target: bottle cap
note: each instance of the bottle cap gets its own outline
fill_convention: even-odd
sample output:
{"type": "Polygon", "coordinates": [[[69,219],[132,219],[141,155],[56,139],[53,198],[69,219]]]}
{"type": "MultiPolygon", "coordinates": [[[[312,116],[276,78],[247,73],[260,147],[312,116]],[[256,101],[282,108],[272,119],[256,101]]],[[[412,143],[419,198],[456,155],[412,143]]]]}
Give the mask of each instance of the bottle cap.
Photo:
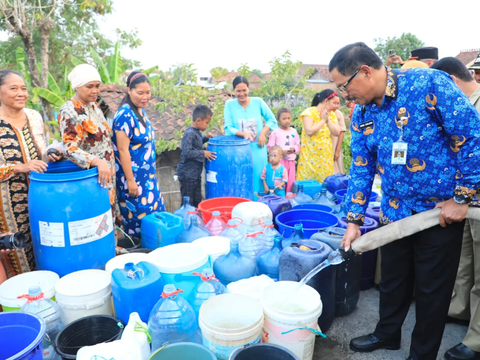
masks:
{"type": "Polygon", "coordinates": [[[220,212],[218,211],[213,211],[213,216],[220,216],[220,212]]]}

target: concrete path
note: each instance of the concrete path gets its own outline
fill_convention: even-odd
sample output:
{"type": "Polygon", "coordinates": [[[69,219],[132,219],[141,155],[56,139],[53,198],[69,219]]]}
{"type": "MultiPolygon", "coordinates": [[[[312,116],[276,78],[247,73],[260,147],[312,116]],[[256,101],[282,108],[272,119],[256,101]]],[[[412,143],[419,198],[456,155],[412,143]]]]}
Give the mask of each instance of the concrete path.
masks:
{"type": "MultiPolygon", "coordinates": [[[[415,322],[415,306],[413,301],[402,329],[402,342],[401,349],[397,351],[378,350],[371,353],[355,353],[349,349],[349,343],[352,338],[367,334],[373,331],[378,320],[378,310],[379,292],[375,289],[366,290],[361,292],[359,301],[356,310],[351,314],[345,317],[335,318],[333,323],[327,333],[327,340],[317,336],[313,360],[404,360],[409,356],[410,338],[415,322]]],[[[467,327],[454,324],[447,324],[446,327],[437,360],[445,359],[443,355],[449,348],[461,342],[467,331],[467,327]]]]}

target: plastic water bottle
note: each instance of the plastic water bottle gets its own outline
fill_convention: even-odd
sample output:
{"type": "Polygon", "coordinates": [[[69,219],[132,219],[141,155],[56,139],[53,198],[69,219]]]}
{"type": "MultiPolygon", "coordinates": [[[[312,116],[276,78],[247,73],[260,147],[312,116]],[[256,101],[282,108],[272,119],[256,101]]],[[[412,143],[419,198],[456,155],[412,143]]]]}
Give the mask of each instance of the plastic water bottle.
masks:
{"type": "Polygon", "coordinates": [[[264,251],[272,249],[272,248],[274,244],[274,239],[277,235],[281,237],[280,233],[276,230],[273,224],[273,221],[269,220],[267,220],[262,224],[263,230],[263,232],[256,237],[262,242],[264,251]]]}
{"type": "Polygon", "coordinates": [[[280,236],[276,236],[274,239],[274,243],[272,248],[268,251],[262,253],[258,256],[257,261],[257,275],[265,274],[277,282],[279,279],[279,264],[280,254],[283,249],[282,246],[282,242],[283,238],[280,236]]]}
{"type": "Polygon", "coordinates": [[[296,200],[297,193],[288,193],[286,196],[286,197],[289,201],[292,207],[293,208],[299,204],[296,200]]]}
{"type": "Polygon", "coordinates": [[[322,187],[321,191],[317,194],[315,196],[312,202],[312,203],[330,206],[335,206],[336,204],[334,201],[330,200],[327,196],[327,189],[326,184],[323,184],[322,187]]]}
{"type": "Polygon", "coordinates": [[[30,287],[28,295],[19,296],[19,298],[27,298],[27,303],[19,310],[22,312],[37,314],[38,316],[42,317],[46,324],[46,334],[43,338],[42,342],[43,354],[43,359],[49,359],[61,360],[61,357],[54,351],[54,343],[57,335],[64,326],[62,319],[63,317],[63,312],[57,303],[49,299],[45,299],[42,291],[39,286],[30,287]]]}
{"type": "Polygon", "coordinates": [[[226,224],[221,217],[219,211],[214,211],[213,214],[212,218],[207,223],[205,226],[205,229],[210,232],[211,235],[214,236],[220,235],[225,229],[226,228],[226,224]]]}
{"type": "Polygon", "coordinates": [[[244,240],[239,243],[239,251],[242,255],[256,260],[259,254],[264,250],[264,246],[262,240],[256,237],[262,232],[257,232],[252,228],[247,228],[247,234],[244,240]]]}
{"type": "Polygon", "coordinates": [[[227,291],[225,286],[216,278],[212,269],[210,268],[206,268],[200,273],[194,273],[192,274],[200,276],[202,281],[196,285],[196,286],[190,297],[189,301],[198,319],[199,312],[200,308],[204,302],[212,297],[225,293],[227,291]]]}
{"type": "Polygon", "coordinates": [[[304,186],[300,184],[297,188],[297,196],[295,197],[295,201],[299,204],[303,204],[310,203],[312,202],[312,198],[308,195],[304,193],[303,187],[304,186]]]}
{"type": "Polygon", "coordinates": [[[217,278],[226,286],[231,282],[237,281],[243,279],[249,278],[255,275],[256,267],[256,263],[254,259],[242,255],[238,250],[239,243],[233,239],[230,243],[230,251],[228,254],[219,256],[214,263],[213,269],[217,278]]]}
{"type": "Polygon", "coordinates": [[[168,284],[164,286],[161,298],[153,308],[150,314],[148,322],[148,330],[152,340],[152,353],[162,347],[165,343],[194,342],[197,325],[197,321],[194,310],[189,303],[177,294],[184,291],[177,289],[174,284],[168,284]]]}
{"type": "Polygon", "coordinates": [[[243,232],[241,227],[242,221],[242,220],[238,218],[236,219],[229,219],[225,229],[220,235],[220,236],[225,237],[231,240],[236,240],[234,241],[241,242],[245,237],[244,230],[243,232]]]}
{"type": "Polygon", "coordinates": [[[191,214],[187,213],[193,211],[197,209],[191,205],[190,202],[190,197],[188,196],[184,196],[183,199],[183,204],[181,207],[174,211],[174,214],[180,216],[184,219],[184,222],[185,228],[188,228],[190,224],[190,220],[191,214]]]}
{"type": "Polygon", "coordinates": [[[193,241],[203,237],[211,236],[210,232],[205,229],[202,229],[199,225],[197,216],[191,216],[190,220],[190,224],[188,228],[183,232],[180,235],[177,242],[180,243],[189,243],[193,242],[193,241]]]}
{"type": "Polygon", "coordinates": [[[292,243],[298,243],[298,241],[302,240],[307,239],[303,231],[303,226],[300,222],[299,224],[295,224],[294,229],[294,231],[290,237],[282,241],[282,245],[283,249],[287,248],[288,246],[289,248],[292,243]]]}
{"type": "Polygon", "coordinates": [[[334,215],[338,218],[341,219],[343,217],[347,218],[347,217],[348,212],[346,206],[345,199],[343,199],[341,205],[340,203],[340,208],[338,212],[334,215]]]}

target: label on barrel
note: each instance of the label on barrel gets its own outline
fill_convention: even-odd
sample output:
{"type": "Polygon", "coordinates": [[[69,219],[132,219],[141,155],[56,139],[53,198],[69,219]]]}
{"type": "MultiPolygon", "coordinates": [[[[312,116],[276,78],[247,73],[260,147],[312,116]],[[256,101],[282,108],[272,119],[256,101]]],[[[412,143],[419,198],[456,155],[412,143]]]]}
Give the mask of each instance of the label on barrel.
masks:
{"type": "Polygon", "coordinates": [[[216,179],[217,172],[210,170],[209,170],[206,175],[206,181],[209,182],[213,183],[217,183],[217,177],[216,179]]]}
{"type": "Polygon", "coordinates": [[[103,214],[96,217],[78,221],[70,222],[68,224],[70,240],[70,245],[73,246],[80,245],[98,240],[104,237],[113,231],[113,223],[111,210],[109,210],[103,214]]]}
{"type": "Polygon", "coordinates": [[[39,227],[40,239],[41,245],[55,247],[65,247],[64,232],[64,223],[47,222],[39,221],[39,227]]]}

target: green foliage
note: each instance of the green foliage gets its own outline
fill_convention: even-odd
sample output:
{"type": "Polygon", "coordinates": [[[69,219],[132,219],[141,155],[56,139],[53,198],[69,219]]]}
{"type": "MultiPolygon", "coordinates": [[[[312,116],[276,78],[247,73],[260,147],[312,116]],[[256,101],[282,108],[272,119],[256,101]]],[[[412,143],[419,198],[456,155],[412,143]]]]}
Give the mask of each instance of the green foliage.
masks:
{"type": "Polygon", "coordinates": [[[345,132],[344,139],[342,145],[343,162],[344,166],[344,170],[346,174],[348,174],[352,161],[352,156],[350,144],[351,144],[351,133],[349,129],[345,132]]]}
{"type": "Polygon", "coordinates": [[[238,71],[239,75],[244,76],[248,78],[250,76],[251,72],[250,68],[249,67],[246,63],[243,63],[237,70],[237,73],[238,71]]]}
{"type": "MultiPolygon", "coordinates": [[[[374,49],[381,58],[385,61],[388,57],[388,51],[393,48],[398,56],[399,55],[403,60],[407,60],[410,56],[410,52],[415,49],[424,46],[424,42],[419,39],[414,35],[410,33],[404,33],[398,38],[396,37],[384,39],[380,38],[375,38],[374,41],[376,45],[374,49]]],[[[400,65],[396,64],[392,64],[392,67],[399,67],[400,65]]]]}

